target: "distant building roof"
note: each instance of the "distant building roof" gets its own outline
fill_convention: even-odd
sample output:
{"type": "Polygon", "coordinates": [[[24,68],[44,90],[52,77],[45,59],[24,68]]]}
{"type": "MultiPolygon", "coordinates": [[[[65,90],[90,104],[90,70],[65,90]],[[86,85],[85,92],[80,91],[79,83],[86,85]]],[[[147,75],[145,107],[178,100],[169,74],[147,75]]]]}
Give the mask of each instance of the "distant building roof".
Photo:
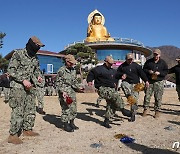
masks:
{"type": "MultiPolygon", "coordinates": [[[[54,52],[42,50],[39,50],[37,53],[37,55],[45,55],[50,56],[59,57],[63,58],[64,56],[65,55],[54,52]]],[[[14,52],[14,50],[12,51],[5,56],[4,58],[8,60],[11,58],[14,52]]]]}
{"type": "Polygon", "coordinates": [[[65,55],[54,52],[42,50],[39,50],[37,54],[40,55],[45,55],[59,57],[65,57],[63,56],[65,55]]]}

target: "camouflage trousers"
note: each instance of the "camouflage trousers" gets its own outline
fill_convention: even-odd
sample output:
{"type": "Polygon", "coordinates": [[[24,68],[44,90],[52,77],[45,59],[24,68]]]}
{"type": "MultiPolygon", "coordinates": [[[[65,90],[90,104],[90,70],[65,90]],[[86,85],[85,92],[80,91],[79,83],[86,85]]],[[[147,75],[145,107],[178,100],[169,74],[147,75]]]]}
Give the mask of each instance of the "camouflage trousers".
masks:
{"type": "Polygon", "coordinates": [[[43,101],[44,97],[44,87],[36,87],[36,94],[38,102],[38,108],[44,108],[44,99],[43,101]]]}
{"type": "Polygon", "coordinates": [[[51,86],[47,86],[49,87],[45,87],[45,96],[52,96],[53,92],[53,87],[51,86]]]}
{"type": "Polygon", "coordinates": [[[99,96],[96,101],[97,104],[99,105],[103,98],[102,98],[99,96]]]}
{"type": "Polygon", "coordinates": [[[145,93],[144,99],[144,103],[143,105],[145,109],[149,108],[149,104],[150,104],[151,97],[154,91],[154,97],[155,101],[154,108],[155,112],[156,110],[160,110],[160,109],[162,102],[162,98],[164,90],[164,81],[158,81],[152,84],[150,84],[149,88],[146,88],[145,93]]]}
{"type": "Polygon", "coordinates": [[[53,94],[53,86],[48,86],[48,90],[47,88],[48,92],[48,96],[52,96],[53,94]]]}
{"type": "Polygon", "coordinates": [[[76,97],[76,93],[71,91],[72,92],[68,92],[68,96],[72,98],[71,99],[74,101],[70,104],[67,104],[67,103],[61,92],[58,92],[60,105],[62,110],[61,121],[64,122],[69,122],[71,120],[75,119],[77,115],[77,106],[76,97]]]}
{"type": "Polygon", "coordinates": [[[29,91],[25,91],[24,89],[16,88],[15,87],[10,89],[9,101],[9,105],[12,109],[10,123],[11,123],[9,133],[12,135],[17,134],[19,131],[24,130],[32,130],[32,128],[34,125],[36,115],[34,114],[36,113],[35,106],[35,91],[36,90],[32,89],[29,91]]]}
{"type": "Polygon", "coordinates": [[[180,100],[180,85],[176,85],[176,89],[178,96],[179,102],[180,100]]]}
{"type": "Polygon", "coordinates": [[[105,87],[101,87],[103,86],[99,87],[98,93],[100,97],[106,100],[107,104],[106,108],[106,112],[105,116],[108,120],[109,119],[114,116],[114,115],[117,110],[122,110],[120,109],[124,108],[124,102],[118,91],[115,90],[115,88],[105,87]]]}
{"type": "Polygon", "coordinates": [[[9,98],[10,88],[5,88],[4,86],[4,90],[2,91],[4,91],[5,101],[9,101],[9,98]]]}
{"type": "Polygon", "coordinates": [[[129,95],[130,97],[130,95],[134,97],[136,100],[138,104],[139,95],[139,92],[134,91],[134,85],[136,84],[129,84],[128,82],[124,81],[121,83],[121,87],[124,93],[126,98],[128,98],[129,95]]]}

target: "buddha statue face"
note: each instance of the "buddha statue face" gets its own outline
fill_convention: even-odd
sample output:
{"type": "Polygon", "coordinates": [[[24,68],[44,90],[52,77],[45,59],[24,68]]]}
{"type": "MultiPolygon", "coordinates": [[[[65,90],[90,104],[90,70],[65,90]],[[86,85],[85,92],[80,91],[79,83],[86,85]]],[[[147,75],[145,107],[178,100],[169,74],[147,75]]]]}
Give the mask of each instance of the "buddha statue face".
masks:
{"type": "Polygon", "coordinates": [[[93,18],[93,24],[98,25],[100,25],[102,21],[102,16],[100,14],[96,13],[93,18]]]}
{"type": "Polygon", "coordinates": [[[99,25],[101,24],[102,18],[101,16],[95,16],[94,19],[94,24],[99,25]]]}

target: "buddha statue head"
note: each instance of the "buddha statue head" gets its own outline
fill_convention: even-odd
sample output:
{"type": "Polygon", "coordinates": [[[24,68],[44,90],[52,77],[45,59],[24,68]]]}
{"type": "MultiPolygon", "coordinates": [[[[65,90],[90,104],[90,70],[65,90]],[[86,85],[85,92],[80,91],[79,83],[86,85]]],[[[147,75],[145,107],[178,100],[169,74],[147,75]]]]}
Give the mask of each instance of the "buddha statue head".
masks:
{"type": "Polygon", "coordinates": [[[91,22],[93,25],[101,25],[102,23],[102,18],[101,14],[97,13],[95,13],[91,22]]]}

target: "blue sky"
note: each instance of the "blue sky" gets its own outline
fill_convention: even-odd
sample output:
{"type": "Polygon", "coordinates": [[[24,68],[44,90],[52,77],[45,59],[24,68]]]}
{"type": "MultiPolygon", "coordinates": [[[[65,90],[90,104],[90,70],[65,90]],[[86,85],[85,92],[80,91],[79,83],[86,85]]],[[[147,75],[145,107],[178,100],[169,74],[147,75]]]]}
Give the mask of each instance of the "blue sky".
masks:
{"type": "Polygon", "coordinates": [[[0,53],[4,56],[14,49],[24,48],[29,38],[34,35],[38,36],[46,46],[40,49],[56,52],[63,50],[66,45],[75,41],[81,41],[85,39],[88,24],[87,21],[88,14],[97,8],[105,17],[105,25],[112,37],[131,38],[142,42],[146,46],[155,47],[165,45],[173,45],[180,48],[180,0],[0,0],[1,11],[0,24],[0,31],[7,34],[3,41],[4,41],[4,45],[2,49],[0,49],[0,53]]]}

